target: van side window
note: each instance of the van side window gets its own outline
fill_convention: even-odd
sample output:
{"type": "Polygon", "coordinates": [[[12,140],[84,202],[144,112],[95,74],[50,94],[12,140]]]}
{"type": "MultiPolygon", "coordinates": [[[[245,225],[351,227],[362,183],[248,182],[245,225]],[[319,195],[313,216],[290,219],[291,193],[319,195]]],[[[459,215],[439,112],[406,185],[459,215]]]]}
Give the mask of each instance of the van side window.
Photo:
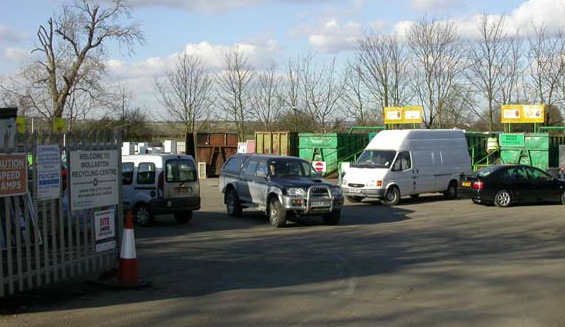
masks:
{"type": "Polygon", "coordinates": [[[407,170],[411,168],[411,162],[410,155],[408,151],[404,151],[399,153],[393,167],[394,172],[395,171],[402,171],[407,170]]]}
{"type": "Polygon", "coordinates": [[[195,181],[197,177],[196,172],[196,168],[193,162],[189,160],[181,159],[173,159],[166,162],[165,166],[166,182],[178,182],[195,181]]]}
{"type": "Polygon", "coordinates": [[[122,163],[122,184],[125,185],[131,185],[133,181],[134,165],[134,163],[130,162],[126,162],[128,163],[122,163]]]}
{"type": "Polygon", "coordinates": [[[155,164],[153,163],[139,163],[138,168],[137,176],[137,180],[138,184],[154,184],[155,180],[155,164]]]}

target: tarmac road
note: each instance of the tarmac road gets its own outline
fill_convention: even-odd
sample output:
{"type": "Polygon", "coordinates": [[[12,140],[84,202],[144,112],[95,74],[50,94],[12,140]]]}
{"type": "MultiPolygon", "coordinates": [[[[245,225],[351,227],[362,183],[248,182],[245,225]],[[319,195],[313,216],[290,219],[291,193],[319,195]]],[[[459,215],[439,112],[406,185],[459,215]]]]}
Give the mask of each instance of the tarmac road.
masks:
{"type": "Polygon", "coordinates": [[[272,228],[262,213],[247,211],[239,218],[228,217],[217,189],[217,179],[202,180],[203,206],[190,225],[178,226],[172,217],[161,217],[153,227],[135,229],[137,257],[140,275],[152,285],[142,290],[113,290],[81,282],[59,287],[59,291],[29,295],[20,297],[20,304],[1,309],[0,326],[257,326],[435,326],[565,326],[565,214],[563,205],[544,205],[501,208],[476,205],[465,199],[447,201],[438,195],[421,196],[417,199],[403,199],[400,205],[390,208],[376,202],[348,203],[342,214],[342,223],[337,226],[324,226],[319,218],[278,229],[272,228]]]}

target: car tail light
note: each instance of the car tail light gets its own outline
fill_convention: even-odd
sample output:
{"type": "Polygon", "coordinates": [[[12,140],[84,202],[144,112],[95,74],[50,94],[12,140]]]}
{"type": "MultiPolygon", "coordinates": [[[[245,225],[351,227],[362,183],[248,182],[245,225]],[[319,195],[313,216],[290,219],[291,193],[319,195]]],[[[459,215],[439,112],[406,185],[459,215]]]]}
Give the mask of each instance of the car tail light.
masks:
{"type": "Polygon", "coordinates": [[[482,181],[478,180],[480,181],[476,181],[472,184],[472,188],[475,189],[480,190],[482,189],[484,185],[482,181]]]}

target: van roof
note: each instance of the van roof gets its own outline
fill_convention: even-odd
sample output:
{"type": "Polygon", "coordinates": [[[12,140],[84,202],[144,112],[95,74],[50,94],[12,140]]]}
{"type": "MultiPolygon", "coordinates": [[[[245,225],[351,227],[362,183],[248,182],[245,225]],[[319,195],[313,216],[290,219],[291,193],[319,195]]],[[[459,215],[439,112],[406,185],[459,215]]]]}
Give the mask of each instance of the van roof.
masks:
{"type": "Polygon", "coordinates": [[[367,148],[372,149],[399,149],[404,146],[410,140],[454,140],[458,139],[465,140],[465,135],[463,130],[453,129],[406,129],[402,130],[386,130],[378,132],[372,140],[368,143],[367,148]]]}
{"type": "Polygon", "coordinates": [[[185,158],[187,157],[193,159],[193,157],[189,155],[183,154],[166,154],[160,153],[162,154],[146,154],[126,155],[122,155],[122,161],[131,161],[152,160],[161,160],[165,159],[165,160],[173,158],[185,158]]]}

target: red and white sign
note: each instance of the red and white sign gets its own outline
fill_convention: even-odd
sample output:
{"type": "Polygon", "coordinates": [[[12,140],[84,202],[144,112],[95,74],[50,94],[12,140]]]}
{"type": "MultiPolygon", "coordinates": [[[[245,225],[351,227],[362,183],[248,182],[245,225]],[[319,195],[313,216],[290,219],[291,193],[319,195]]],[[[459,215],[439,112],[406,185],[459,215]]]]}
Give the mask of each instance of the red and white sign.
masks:
{"type": "Polygon", "coordinates": [[[321,172],[326,172],[326,162],[322,161],[313,161],[312,164],[316,171],[321,172]]]}

